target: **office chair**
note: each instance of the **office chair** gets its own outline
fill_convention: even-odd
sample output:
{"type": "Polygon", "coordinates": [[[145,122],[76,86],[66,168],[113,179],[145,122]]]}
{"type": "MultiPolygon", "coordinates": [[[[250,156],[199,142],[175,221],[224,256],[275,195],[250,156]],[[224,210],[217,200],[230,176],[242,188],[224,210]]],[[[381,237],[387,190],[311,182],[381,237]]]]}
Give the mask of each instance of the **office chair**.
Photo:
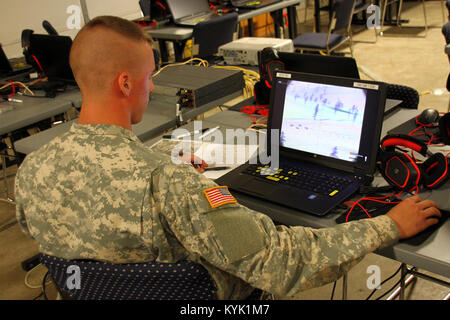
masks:
{"type": "Polygon", "coordinates": [[[387,84],[386,98],[393,99],[402,100],[402,102],[399,106],[400,108],[417,109],[419,104],[419,95],[418,91],[413,88],[407,86],[395,84],[387,84]]]}
{"type": "Polygon", "coordinates": [[[217,18],[201,22],[195,25],[193,31],[193,42],[192,55],[203,59],[210,60],[218,51],[218,47],[233,40],[233,36],[237,29],[238,15],[235,11],[234,13],[229,13],[217,18]]]}
{"type": "MultiPolygon", "coordinates": [[[[382,9],[381,24],[380,34],[382,37],[383,33],[383,30],[386,12],[388,6],[397,2],[398,1],[398,5],[397,16],[396,25],[400,27],[401,13],[403,4],[403,0],[380,0],[380,5],[382,9]]],[[[422,2],[423,13],[424,17],[425,37],[426,37],[428,29],[427,17],[426,12],[425,0],[421,0],[422,2]]],[[[444,0],[441,0],[441,5],[442,9],[443,19],[445,22],[444,11],[445,11],[444,6],[444,0]]]]}
{"type": "Polygon", "coordinates": [[[115,264],[90,260],[68,260],[48,255],[42,254],[40,258],[41,263],[47,268],[50,276],[54,282],[59,293],[64,299],[89,300],[211,300],[216,298],[216,288],[210,276],[205,268],[199,264],[189,261],[180,261],[176,263],[162,263],[158,262],[115,264]],[[77,271],[79,276],[77,280],[77,271]]]}
{"type": "Polygon", "coordinates": [[[293,39],[294,47],[302,53],[303,50],[316,51],[325,51],[326,54],[329,54],[336,49],[345,43],[350,42],[350,53],[353,58],[352,38],[350,30],[351,24],[351,20],[353,15],[355,0],[336,0],[333,7],[332,18],[329,27],[328,33],[305,33],[293,39]],[[343,31],[343,34],[336,33],[343,31]]]}
{"type": "Polygon", "coordinates": [[[44,20],[42,24],[43,27],[49,35],[59,35],[55,28],[53,27],[49,21],[45,20],[44,20]]]}

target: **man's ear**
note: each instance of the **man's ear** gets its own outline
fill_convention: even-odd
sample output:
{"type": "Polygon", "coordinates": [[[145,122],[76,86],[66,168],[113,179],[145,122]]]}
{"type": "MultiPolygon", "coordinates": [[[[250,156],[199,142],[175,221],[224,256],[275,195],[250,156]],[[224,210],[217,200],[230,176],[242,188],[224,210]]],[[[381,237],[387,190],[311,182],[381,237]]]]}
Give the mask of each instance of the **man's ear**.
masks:
{"type": "Polygon", "coordinates": [[[126,97],[127,97],[130,95],[131,91],[131,80],[129,75],[128,72],[123,72],[119,74],[118,79],[117,78],[119,88],[122,94],[126,97]]]}

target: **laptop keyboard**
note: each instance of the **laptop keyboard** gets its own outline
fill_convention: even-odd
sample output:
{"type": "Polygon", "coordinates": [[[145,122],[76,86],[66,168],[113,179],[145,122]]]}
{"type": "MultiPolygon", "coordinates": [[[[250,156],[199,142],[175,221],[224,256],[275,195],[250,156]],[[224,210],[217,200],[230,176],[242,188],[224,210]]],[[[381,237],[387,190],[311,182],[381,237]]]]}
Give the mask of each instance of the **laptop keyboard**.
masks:
{"type": "Polygon", "coordinates": [[[353,182],[352,179],[334,175],[327,174],[320,172],[303,168],[289,167],[277,168],[271,169],[269,165],[261,166],[263,165],[249,165],[244,173],[282,184],[289,185],[293,187],[310,191],[320,194],[329,196],[333,196],[353,182]]]}

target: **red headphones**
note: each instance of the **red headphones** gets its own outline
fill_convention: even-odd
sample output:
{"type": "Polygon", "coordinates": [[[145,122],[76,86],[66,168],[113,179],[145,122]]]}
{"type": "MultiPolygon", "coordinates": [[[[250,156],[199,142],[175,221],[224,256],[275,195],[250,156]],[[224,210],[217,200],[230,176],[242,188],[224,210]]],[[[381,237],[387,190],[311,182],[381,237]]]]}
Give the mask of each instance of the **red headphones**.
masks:
{"type": "Polygon", "coordinates": [[[381,140],[379,158],[381,162],[380,172],[389,184],[406,191],[410,191],[422,185],[427,188],[434,189],[442,185],[449,177],[449,159],[441,153],[432,154],[425,143],[411,136],[399,134],[388,135],[381,140]],[[400,146],[405,147],[419,153],[425,157],[430,156],[422,164],[417,163],[414,157],[403,151],[396,151],[400,146]]]}
{"type": "Polygon", "coordinates": [[[285,66],[284,62],[280,60],[277,50],[271,47],[267,47],[260,51],[258,51],[258,63],[259,67],[260,81],[254,85],[254,92],[256,100],[259,104],[269,104],[270,94],[270,90],[273,84],[274,73],[276,69],[284,70],[285,66]]]}

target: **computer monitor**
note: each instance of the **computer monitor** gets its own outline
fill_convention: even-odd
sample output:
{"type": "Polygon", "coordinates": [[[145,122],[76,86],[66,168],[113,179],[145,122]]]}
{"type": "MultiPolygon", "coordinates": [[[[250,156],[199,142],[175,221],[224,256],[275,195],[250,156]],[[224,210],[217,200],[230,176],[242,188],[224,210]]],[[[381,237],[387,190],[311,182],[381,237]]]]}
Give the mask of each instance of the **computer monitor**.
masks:
{"type": "Polygon", "coordinates": [[[284,69],[288,71],[302,72],[305,73],[319,74],[357,79],[360,79],[359,73],[355,59],[349,57],[333,56],[325,56],[317,54],[305,54],[286,52],[278,52],[279,58],[284,64],[284,69]]]}
{"type": "Polygon", "coordinates": [[[48,78],[49,81],[58,81],[70,84],[76,84],[69,62],[69,58],[72,41],[70,37],[66,36],[52,35],[32,34],[30,37],[29,55],[34,55],[48,78]]]}

